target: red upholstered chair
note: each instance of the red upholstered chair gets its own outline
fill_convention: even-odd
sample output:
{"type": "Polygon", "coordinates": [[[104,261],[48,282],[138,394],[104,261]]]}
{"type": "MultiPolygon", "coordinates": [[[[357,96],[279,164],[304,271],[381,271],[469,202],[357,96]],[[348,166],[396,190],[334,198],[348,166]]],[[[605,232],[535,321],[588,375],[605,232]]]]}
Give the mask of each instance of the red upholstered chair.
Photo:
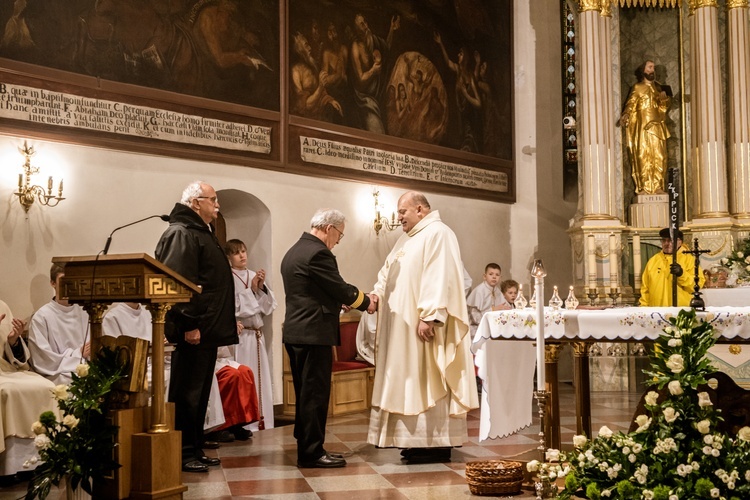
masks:
{"type": "Polygon", "coordinates": [[[341,345],[334,347],[334,355],[331,396],[329,413],[333,415],[352,413],[370,408],[375,367],[366,362],[356,359],[357,354],[356,345],[356,334],[359,321],[359,317],[342,318],[340,326],[341,345]]]}

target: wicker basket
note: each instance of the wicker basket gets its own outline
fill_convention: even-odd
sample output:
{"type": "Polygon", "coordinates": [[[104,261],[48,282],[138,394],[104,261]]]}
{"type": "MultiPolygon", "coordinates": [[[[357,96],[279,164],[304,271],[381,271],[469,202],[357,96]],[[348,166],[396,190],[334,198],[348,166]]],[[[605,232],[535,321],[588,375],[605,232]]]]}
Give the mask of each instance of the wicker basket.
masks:
{"type": "Polygon", "coordinates": [[[490,460],[488,461],[477,461],[467,463],[465,472],[470,491],[473,495],[511,495],[521,493],[521,485],[524,477],[521,463],[517,462],[497,460],[490,460]]]}

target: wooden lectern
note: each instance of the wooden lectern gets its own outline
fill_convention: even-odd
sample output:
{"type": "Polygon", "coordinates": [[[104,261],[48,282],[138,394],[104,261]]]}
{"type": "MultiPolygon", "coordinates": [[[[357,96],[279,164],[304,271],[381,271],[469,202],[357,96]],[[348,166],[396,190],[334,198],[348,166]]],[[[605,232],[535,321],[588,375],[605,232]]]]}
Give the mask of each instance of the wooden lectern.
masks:
{"type": "Polygon", "coordinates": [[[93,256],[55,257],[52,262],[64,267],[65,272],[58,291],[60,297],[72,303],[82,305],[89,315],[90,321],[91,353],[95,355],[100,349],[102,334],[102,319],[109,305],[114,302],[137,302],[145,305],[152,314],[152,392],[150,412],[146,406],[122,410],[112,410],[114,423],[120,427],[114,459],[123,466],[100,484],[94,484],[95,498],[180,499],[187,487],[181,484],[181,432],[170,429],[167,419],[164,373],[164,326],[166,313],[174,303],[188,302],[193,294],[202,292],[199,287],[147,254],[121,254],[93,256]]]}

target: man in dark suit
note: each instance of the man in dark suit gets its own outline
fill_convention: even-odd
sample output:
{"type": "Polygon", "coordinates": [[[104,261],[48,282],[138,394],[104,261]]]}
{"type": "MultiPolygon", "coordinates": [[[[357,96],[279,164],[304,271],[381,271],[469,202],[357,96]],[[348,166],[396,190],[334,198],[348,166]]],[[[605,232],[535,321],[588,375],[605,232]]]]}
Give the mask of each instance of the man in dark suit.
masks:
{"type": "Polygon", "coordinates": [[[208,472],[208,465],[219,465],[220,459],[206,456],[203,452],[203,428],[216,361],[218,347],[239,343],[234,313],[234,281],[228,261],[210,225],[218,216],[219,204],[214,187],[197,180],[185,189],[180,202],[176,204],[170,215],[170,224],[158,243],[155,253],[157,259],[202,288],[202,293],[193,295],[191,302],[174,305],[167,315],[167,337],[178,345],[172,355],[170,384],[168,400],[175,403],[175,427],[182,432],[182,470],[186,472],[208,472]]]}
{"type": "Polygon", "coordinates": [[[290,361],[296,400],[294,437],[298,440],[298,467],[328,468],[345,466],[346,462],[340,455],[327,453],[324,448],[325,430],[330,393],[333,356],[331,347],[340,344],[339,325],[339,314],[342,306],[374,312],[375,302],[371,302],[370,297],[353,285],[346,283],[339,273],[335,257],[331,250],[344,236],[345,218],[339,210],[323,209],[316,212],[311,221],[311,231],[303,233],[299,240],[289,249],[282,261],[281,268],[286,297],[286,312],[283,330],[283,339],[290,361]]]}

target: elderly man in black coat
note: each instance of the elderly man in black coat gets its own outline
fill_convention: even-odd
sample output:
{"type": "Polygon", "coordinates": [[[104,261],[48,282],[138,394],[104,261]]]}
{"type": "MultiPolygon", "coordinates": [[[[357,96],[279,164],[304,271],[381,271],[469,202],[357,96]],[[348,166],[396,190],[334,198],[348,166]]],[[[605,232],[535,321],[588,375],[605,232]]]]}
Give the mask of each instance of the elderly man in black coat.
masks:
{"type": "Polygon", "coordinates": [[[323,468],[342,467],[347,464],[340,455],[330,454],[324,449],[325,430],[330,393],[333,355],[331,346],[340,345],[339,324],[339,314],[342,306],[373,312],[377,304],[355,286],[345,282],[339,273],[336,259],[331,250],[344,237],[345,217],[338,210],[324,209],[318,211],[311,220],[311,231],[303,233],[299,240],[289,249],[282,261],[281,268],[286,298],[286,312],[283,330],[283,339],[290,361],[296,400],[295,424],[294,435],[297,441],[299,467],[323,468]]]}
{"type": "Polygon", "coordinates": [[[202,287],[202,293],[194,295],[190,302],[177,304],[167,313],[166,326],[168,340],[177,344],[171,360],[171,374],[168,400],[175,403],[175,427],[182,432],[182,470],[188,472],[208,472],[208,465],[219,465],[220,459],[207,457],[202,450],[204,424],[217,355],[218,347],[239,343],[234,313],[234,284],[230,266],[224,252],[214,234],[211,225],[218,215],[219,205],[215,189],[204,181],[197,181],[190,184],[184,191],[180,202],[176,204],[170,215],[170,225],[160,238],[155,253],[157,259],[189,280],[202,287]]]}

